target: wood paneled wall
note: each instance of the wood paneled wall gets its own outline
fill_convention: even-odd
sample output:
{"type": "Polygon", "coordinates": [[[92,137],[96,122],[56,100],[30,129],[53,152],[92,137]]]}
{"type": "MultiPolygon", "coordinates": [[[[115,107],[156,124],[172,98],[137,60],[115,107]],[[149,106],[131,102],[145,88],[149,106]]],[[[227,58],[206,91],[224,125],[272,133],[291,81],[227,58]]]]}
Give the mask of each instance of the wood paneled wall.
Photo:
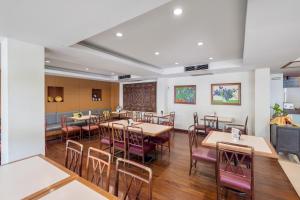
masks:
{"type": "Polygon", "coordinates": [[[156,82],[147,82],[149,83],[145,83],[125,84],[123,86],[123,103],[124,109],[128,110],[132,110],[150,112],[156,112],[156,82]]]}
{"type": "Polygon", "coordinates": [[[119,103],[119,83],[115,83],[98,81],[82,79],[55,76],[45,75],[45,106],[46,112],[66,112],[71,111],[91,109],[102,108],[110,108],[114,110],[119,103]],[[47,92],[48,86],[64,87],[64,102],[54,103],[56,102],[48,102],[47,97],[47,92]],[[93,88],[102,90],[102,101],[92,101],[92,96],[91,98],[93,88]]]}

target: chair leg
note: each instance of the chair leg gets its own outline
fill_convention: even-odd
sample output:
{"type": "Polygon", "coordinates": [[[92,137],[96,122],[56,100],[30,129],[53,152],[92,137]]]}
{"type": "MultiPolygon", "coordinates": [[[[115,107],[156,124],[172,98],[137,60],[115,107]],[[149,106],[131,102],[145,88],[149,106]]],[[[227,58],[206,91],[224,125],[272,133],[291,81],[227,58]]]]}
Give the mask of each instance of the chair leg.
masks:
{"type": "Polygon", "coordinates": [[[163,146],[164,145],[160,144],[161,150],[161,159],[163,156],[163,146]]]}
{"type": "Polygon", "coordinates": [[[192,159],[190,159],[190,163],[189,176],[191,175],[192,165],[192,159]]]}

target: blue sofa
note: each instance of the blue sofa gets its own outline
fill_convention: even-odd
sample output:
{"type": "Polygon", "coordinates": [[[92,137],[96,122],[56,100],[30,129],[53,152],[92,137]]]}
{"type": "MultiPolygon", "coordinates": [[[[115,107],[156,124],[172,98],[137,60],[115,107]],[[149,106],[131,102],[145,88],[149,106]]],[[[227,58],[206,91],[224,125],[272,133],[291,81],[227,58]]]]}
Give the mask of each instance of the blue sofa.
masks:
{"type": "MultiPolygon", "coordinates": [[[[46,113],[46,131],[53,131],[60,130],[61,128],[61,118],[62,116],[71,117],[73,116],[73,113],[77,112],[81,112],[85,115],[88,115],[89,111],[90,110],[82,110],[80,111],[64,112],[60,112],[46,113]]],[[[91,109],[92,114],[95,115],[102,115],[103,111],[109,110],[110,111],[112,109],[91,109]]],[[[68,120],[67,124],[68,123],[70,125],[77,125],[81,126],[85,124],[85,122],[83,121],[77,121],[68,120]]]]}

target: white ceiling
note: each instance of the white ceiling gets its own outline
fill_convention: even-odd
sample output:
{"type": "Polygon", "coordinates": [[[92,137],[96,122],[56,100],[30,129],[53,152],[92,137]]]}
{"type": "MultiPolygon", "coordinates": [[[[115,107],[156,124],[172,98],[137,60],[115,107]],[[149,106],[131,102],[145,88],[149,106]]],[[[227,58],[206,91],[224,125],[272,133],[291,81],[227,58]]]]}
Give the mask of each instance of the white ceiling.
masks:
{"type": "Polygon", "coordinates": [[[115,26],[165,3],[169,0],[110,0],[23,0],[0,0],[0,36],[15,38],[20,40],[42,45],[48,47],[67,46],[72,45],[78,42],[115,26]]]}
{"type": "Polygon", "coordinates": [[[244,52],[244,64],[262,67],[270,67],[276,69],[278,69],[285,64],[298,58],[300,54],[300,11],[299,13],[300,4],[300,0],[248,0],[247,13],[244,52]]]}
{"type": "Polygon", "coordinates": [[[247,0],[228,0],[224,1],[216,0],[175,0],[160,7],[94,36],[84,41],[91,44],[115,51],[156,66],[160,68],[171,67],[176,67],[175,62],[185,65],[200,64],[209,62],[209,57],[213,57],[215,61],[242,58],[244,37],[244,29],[247,0]],[[178,7],[182,8],[183,12],[182,16],[173,16],[173,9],[178,7]],[[114,35],[118,32],[123,32],[123,37],[119,38],[114,35]],[[197,46],[198,41],[204,42],[203,46],[197,46]],[[159,56],[153,55],[156,51],[160,52],[159,56]]]}
{"type": "Polygon", "coordinates": [[[47,59],[52,60],[49,65],[69,69],[87,71],[111,77],[113,72],[117,75],[130,74],[145,78],[151,78],[161,76],[170,76],[183,75],[183,66],[195,64],[209,63],[213,73],[253,69],[259,67],[271,67],[272,71],[281,72],[280,67],[288,62],[295,60],[300,54],[300,23],[299,0],[228,0],[224,1],[216,0],[123,0],[43,0],[28,0],[24,1],[12,0],[0,0],[0,36],[9,37],[45,46],[47,59]],[[82,40],[118,53],[113,54],[102,49],[93,49],[76,44],[82,40]],[[171,13],[175,7],[180,7],[184,10],[182,16],[176,17],[171,13]],[[122,32],[124,36],[120,38],[115,37],[115,32],[122,32]],[[144,63],[134,61],[120,55],[120,54],[131,57],[144,63]],[[196,46],[198,41],[204,42],[203,46],[196,46]],[[154,55],[154,51],[160,51],[159,57],[154,55]],[[208,57],[214,57],[213,61],[208,60],[208,57]],[[176,61],[180,65],[174,65],[176,61]]]}

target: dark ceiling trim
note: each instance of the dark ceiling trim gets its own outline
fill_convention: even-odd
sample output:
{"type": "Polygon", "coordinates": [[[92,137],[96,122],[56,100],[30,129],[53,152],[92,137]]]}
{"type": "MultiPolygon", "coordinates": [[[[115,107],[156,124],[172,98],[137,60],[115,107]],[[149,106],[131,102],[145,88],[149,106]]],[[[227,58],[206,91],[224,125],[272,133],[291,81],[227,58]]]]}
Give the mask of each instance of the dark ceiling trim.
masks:
{"type": "Polygon", "coordinates": [[[294,63],[295,63],[299,62],[300,64],[300,61],[291,61],[293,62],[289,62],[285,65],[281,67],[281,69],[288,68],[288,66],[294,63]]]}

